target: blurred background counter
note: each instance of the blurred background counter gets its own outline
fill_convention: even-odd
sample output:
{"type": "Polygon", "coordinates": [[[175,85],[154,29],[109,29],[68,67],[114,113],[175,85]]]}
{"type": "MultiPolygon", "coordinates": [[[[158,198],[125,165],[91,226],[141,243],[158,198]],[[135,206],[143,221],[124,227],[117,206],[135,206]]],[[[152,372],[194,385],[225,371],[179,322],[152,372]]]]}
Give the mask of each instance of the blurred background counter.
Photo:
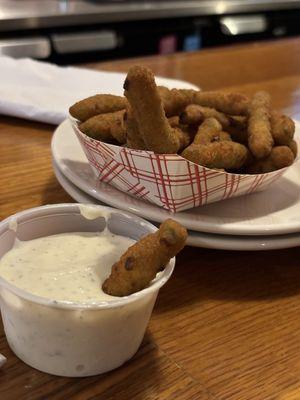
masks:
{"type": "Polygon", "coordinates": [[[194,51],[209,47],[276,38],[281,37],[296,36],[300,34],[300,1],[290,0],[283,1],[273,0],[230,0],[226,1],[202,0],[158,0],[150,1],[138,0],[134,1],[122,0],[0,0],[0,53],[16,57],[30,57],[62,64],[79,63],[90,61],[108,60],[155,54],[168,54],[179,51],[194,51]]]}

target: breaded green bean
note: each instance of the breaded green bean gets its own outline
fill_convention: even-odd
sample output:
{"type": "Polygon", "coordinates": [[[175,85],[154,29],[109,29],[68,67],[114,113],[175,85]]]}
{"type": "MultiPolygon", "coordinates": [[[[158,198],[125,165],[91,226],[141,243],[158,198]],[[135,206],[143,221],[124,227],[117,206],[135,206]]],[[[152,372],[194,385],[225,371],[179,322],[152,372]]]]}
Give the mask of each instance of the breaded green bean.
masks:
{"type": "Polygon", "coordinates": [[[119,261],[114,264],[110,275],[104,282],[102,287],[104,292],[110,295],[117,296],[126,296],[141,290],[148,286],[150,282],[154,279],[158,271],[165,267],[172,257],[173,257],[184,247],[187,237],[187,232],[184,227],[174,220],[169,219],[162,223],[158,231],[148,235],[143,238],[130,247],[121,257],[119,261]]]}
{"type": "MultiPolygon", "coordinates": [[[[199,127],[193,141],[193,144],[206,144],[220,139],[219,135],[222,129],[222,127],[220,123],[214,118],[208,118],[204,120],[204,121],[199,127]],[[216,140],[213,139],[215,138],[216,140]]],[[[228,134],[228,140],[230,140],[230,136],[228,134]]]]}
{"type": "Polygon", "coordinates": [[[204,135],[196,135],[197,137],[197,141],[195,142],[196,136],[193,143],[196,144],[206,144],[215,142],[228,141],[232,141],[231,137],[229,134],[229,133],[222,131],[215,132],[211,131],[212,132],[208,132],[204,135]]]}
{"type": "Polygon", "coordinates": [[[124,85],[125,92],[124,93],[129,102],[136,120],[139,132],[148,150],[154,151],[156,153],[177,153],[180,147],[180,142],[178,137],[170,125],[166,117],[152,71],[146,67],[135,66],[129,69],[124,85]]]}
{"type": "Polygon", "coordinates": [[[276,146],[273,147],[269,156],[264,159],[260,160],[256,160],[253,164],[248,167],[248,173],[253,174],[259,174],[271,172],[276,170],[290,166],[294,160],[294,155],[291,149],[287,146],[276,146]]]}
{"type": "Polygon", "coordinates": [[[189,89],[172,89],[170,90],[164,87],[158,87],[159,92],[162,102],[165,113],[167,117],[171,117],[182,113],[186,106],[192,103],[195,92],[195,90],[189,89]]]}
{"type": "Polygon", "coordinates": [[[248,110],[249,100],[246,96],[240,93],[228,93],[213,91],[202,91],[198,91],[194,93],[193,100],[193,104],[197,104],[206,107],[212,108],[217,110],[222,113],[234,115],[247,115],[248,110]]]}
{"type": "Polygon", "coordinates": [[[270,98],[269,94],[263,91],[260,91],[255,94],[249,106],[248,133],[248,146],[254,157],[258,159],[262,159],[268,156],[271,152],[274,143],[271,131],[270,118],[270,98]]]}
{"type": "Polygon", "coordinates": [[[96,115],[106,113],[116,112],[121,110],[126,109],[127,103],[126,98],[109,94],[99,94],[87,98],[76,103],[70,107],[69,111],[72,116],[82,122],[83,122],[96,115]]]}
{"type": "Polygon", "coordinates": [[[180,122],[184,124],[191,125],[200,125],[205,119],[213,117],[221,124],[225,130],[230,124],[229,119],[225,114],[218,111],[212,108],[200,106],[201,105],[190,104],[192,105],[188,105],[180,116],[180,122]]]}
{"type": "Polygon", "coordinates": [[[288,145],[291,141],[293,138],[295,130],[295,124],[293,120],[287,116],[280,113],[276,111],[272,111],[271,113],[271,117],[270,121],[271,125],[271,130],[275,145],[288,145]]]}
{"type": "Polygon", "coordinates": [[[234,142],[225,140],[227,141],[217,141],[206,144],[192,144],[185,149],[181,154],[181,156],[197,164],[204,166],[208,168],[217,169],[223,169],[227,170],[238,169],[242,167],[245,163],[247,159],[248,151],[246,147],[241,144],[234,142]]]}
{"type": "Polygon", "coordinates": [[[126,131],[124,121],[124,116],[125,110],[123,110],[112,113],[101,114],[93,117],[84,122],[79,125],[79,129],[84,133],[92,138],[106,142],[110,142],[115,139],[118,143],[123,144],[126,142],[126,131]]]}

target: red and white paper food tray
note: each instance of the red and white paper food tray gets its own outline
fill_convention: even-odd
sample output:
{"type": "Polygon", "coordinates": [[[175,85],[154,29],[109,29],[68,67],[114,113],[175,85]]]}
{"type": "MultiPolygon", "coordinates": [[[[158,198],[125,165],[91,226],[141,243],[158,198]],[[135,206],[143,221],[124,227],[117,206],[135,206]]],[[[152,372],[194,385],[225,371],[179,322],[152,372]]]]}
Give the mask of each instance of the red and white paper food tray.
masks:
{"type": "Polygon", "coordinates": [[[284,173],[287,168],[264,174],[251,175],[227,173],[213,170],[196,164],[187,160],[176,154],[156,154],[150,151],[135,150],[98,141],[87,136],[80,131],[75,120],[71,118],[71,123],[92,168],[98,180],[111,184],[118,189],[131,195],[151,202],[172,212],[177,212],[229,198],[264,190],[284,173]]]}

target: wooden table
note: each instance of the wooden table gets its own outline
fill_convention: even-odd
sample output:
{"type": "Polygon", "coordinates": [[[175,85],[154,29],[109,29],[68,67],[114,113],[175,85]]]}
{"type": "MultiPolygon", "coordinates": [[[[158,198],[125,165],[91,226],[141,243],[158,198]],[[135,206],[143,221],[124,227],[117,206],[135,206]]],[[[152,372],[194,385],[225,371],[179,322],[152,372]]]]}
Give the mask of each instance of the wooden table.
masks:
{"type": "MultiPolygon", "coordinates": [[[[115,371],[101,376],[81,379],[61,378],[48,375],[32,369],[20,361],[8,347],[2,327],[0,329],[0,351],[8,357],[8,362],[0,372],[0,400],[69,399],[141,400],[145,399],[258,400],[300,400],[300,248],[266,252],[236,252],[186,248],[179,257],[175,274],[161,292],[141,348],[132,361],[115,371]]],[[[289,40],[210,50],[201,52],[95,64],[89,66],[100,69],[126,71],[130,65],[138,63],[150,66],[157,75],[189,80],[205,89],[234,89],[250,94],[259,89],[267,89],[272,94],[274,106],[281,108],[288,106],[299,112],[300,58],[300,39],[289,40]]],[[[69,202],[73,201],[58,184],[52,171],[50,145],[53,126],[5,117],[0,118],[0,218],[5,217],[23,209],[49,203],[69,202]]]]}

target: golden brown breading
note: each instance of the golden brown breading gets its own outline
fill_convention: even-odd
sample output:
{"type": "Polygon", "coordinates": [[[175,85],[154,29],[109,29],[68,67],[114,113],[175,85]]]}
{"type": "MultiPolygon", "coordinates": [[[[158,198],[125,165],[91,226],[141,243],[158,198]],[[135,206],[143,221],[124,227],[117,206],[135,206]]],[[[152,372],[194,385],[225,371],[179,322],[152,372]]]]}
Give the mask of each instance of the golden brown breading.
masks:
{"type": "Polygon", "coordinates": [[[229,120],[230,123],[226,130],[231,136],[232,140],[242,144],[247,145],[248,141],[247,124],[247,118],[243,116],[227,116],[229,120]]]}
{"type": "Polygon", "coordinates": [[[227,140],[231,140],[230,135],[225,133],[221,131],[222,127],[220,123],[214,118],[208,118],[204,120],[204,121],[199,127],[193,141],[193,144],[205,144],[210,143],[214,141],[227,140]]]}
{"type": "Polygon", "coordinates": [[[193,104],[197,104],[206,107],[212,108],[226,114],[237,115],[247,115],[248,110],[249,100],[246,96],[240,93],[228,93],[213,91],[201,92],[203,91],[198,91],[194,93],[193,104]]]}
{"type": "Polygon", "coordinates": [[[203,92],[191,89],[169,89],[163,86],[157,86],[152,71],[145,67],[135,66],[129,70],[124,86],[125,97],[109,95],[96,95],[75,104],[69,110],[74,117],[83,121],[79,126],[82,131],[93,138],[113,143],[115,140],[129,148],[150,151],[160,154],[180,154],[187,159],[201,165],[214,169],[234,171],[238,173],[248,173],[248,167],[253,173],[268,172],[291,164],[291,153],[296,159],[297,151],[297,144],[293,139],[295,128],[294,122],[288,117],[270,109],[270,95],[262,91],[256,93],[251,100],[243,94],[214,91],[203,92]]]}
{"type": "Polygon", "coordinates": [[[109,94],[99,94],[87,98],[76,103],[70,107],[69,111],[72,116],[82,122],[83,122],[96,115],[106,113],[116,112],[121,110],[126,109],[127,103],[126,98],[109,94]]]}
{"type": "Polygon", "coordinates": [[[167,88],[162,86],[158,86],[158,90],[163,106],[166,116],[169,117],[175,116],[180,114],[188,104],[191,104],[195,91],[191,89],[171,89],[171,90],[167,88]]]}
{"type": "Polygon", "coordinates": [[[256,160],[252,165],[250,165],[247,172],[251,174],[258,174],[271,172],[292,165],[294,159],[294,155],[291,149],[287,146],[277,146],[273,147],[269,156],[264,159],[260,160],[256,160]]]}
{"type": "Polygon", "coordinates": [[[191,132],[190,128],[186,125],[180,123],[178,114],[177,116],[170,117],[169,116],[168,121],[170,125],[174,130],[174,132],[179,138],[180,146],[179,151],[184,149],[185,148],[191,143],[192,139],[194,136],[191,132]]]}
{"type": "Polygon", "coordinates": [[[226,114],[237,115],[247,115],[247,111],[249,103],[249,99],[244,95],[240,93],[227,93],[215,91],[198,91],[191,89],[174,89],[170,90],[164,87],[159,87],[159,92],[164,106],[165,112],[168,117],[182,113],[185,107],[192,104],[203,106],[217,110],[226,114]]]}
{"type": "Polygon", "coordinates": [[[288,145],[289,149],[290,148],[294,155],[294,159],[295,158],[297,157],[298,147],[297,142],[295,140],[291,140],[288,145]]]}
{"type": "Polygon", "coordinates": [[[271,113],[271,117],[270,121],[271,125],[271,130],[274,141],[276,145],[288,145],[291,141],[293,138],[295,130],[295,125],[293,120],[285,115],[282,114],[276,111],[272,111],[271,113]]]}
{"type": "Polygon", "coordinates": [[[274,143],[271,131],[270,118],[270,98],[269,94],[263,91],[255,93],[255,94],[249,106],[248,133],[248,145],[250,150],[256,159],[261,159],[267,157],[271,152],[274,143]]]}
{"type": "Polygon", "coordinates": [[[217,141],[206,144],[192,144],[185,149],[181,154],[181,156],[197,164],[204,166],[208,168],[217,169],[224,169],[228,170],[237,169],[241,168],[245,163],[247,159],[248,155],[248,149],[243,145],[235,142],[224,140],[226,141],[217,141]]]}
{"type": "Polygon", "coordinates": [[[137,125],[136,118],[133,117],[133,113],[132,108],[128,107],[124,120],[125,120],[125,125],[127,134],[127,138],[126,145],[129,148],[141,150],[146,150],[146,146],[139,132],[138,126],[137,125]]]}
{"type": "Polygon", "coordinates": [[[163,98],[164,97],[168,97],[170,92],[170,89],[165,86],[159,85],[158,84],[157,89],[162,100],[163,98]]]}
{"type": "Polygon", "coordinates": [[[152,71],[146,67],[135,66],[129,69],[124,85],[125,92],[124,93],[129,102],[136,120],[139,132],[148,150],[154,151],[156,153],[177,153],[180,147],[180,141],[177,135],[171,127],[165,115],[152,71]]]}
{"type": "Polygon", "coordinates": [[[171,116],[173,117],[169,117],[168,120],[169,123],[172,128],[173,128],[177,127],[176,128],[180,127],[180,125],[179,116],[171,116]]]}
{"type": "Polygon", "coordinates": [[[215,132],[211,131],[212,132],[208,132],[204,135],[199,135],[197,134],[195,138],[193,143],[196,144],[206,144],[215,142],[228,141],[232,141],[230,134],[226,132],[222,131],[215,132]],[[197,140],[196,138],[197,136],[197,140]]]}
{"type": "Polygon", "coordinates": [[[148,235],[143,238],[130,247],[121,257],[119,261],[114,264],[110,276],[104,282],[102,287],[104,292],[113,296],[126,296],[141,290],[148,286],[150,282],[154,279],[158,271],[165,267],[172,257],[173,257],[184,247],[187,237],[187,232],[184,227],[174,220],[169,219],[162,223],[158,231],[148,235]]]}
{"type": "Polygon", "coordinates": [[[229,126],[230,122],[228,117],[224,114],[212,108],[200,106],[198,105],[192,104],[188,105],[180,116],[180,122],[184,124],[191,125],[200,125],[206,118],[210,118],[212,117],[216,119],[222,126],[225,130],[229,126]]]}
{"type": "Polygon", "coordinates": [[[121,110],[113,113],[100,114],[89,119],[79,125],[79,129],[84,133],[89,136],[95,139],[107,142],[110,142],[115,139],[118,143],[123,144],[126,142],[126,131],[124,121],[124,116],[125,110],[121,110]]]}
{"type": "Polygon", "coordinates": [[[179,151],[182,150],[188,146],[191,142],[191,136],[189,132],[185,127],[181,126],[182,127],[177,127],[173,128],[174,130],[174,134],[177,135],[180,144],[179,151]]]}

